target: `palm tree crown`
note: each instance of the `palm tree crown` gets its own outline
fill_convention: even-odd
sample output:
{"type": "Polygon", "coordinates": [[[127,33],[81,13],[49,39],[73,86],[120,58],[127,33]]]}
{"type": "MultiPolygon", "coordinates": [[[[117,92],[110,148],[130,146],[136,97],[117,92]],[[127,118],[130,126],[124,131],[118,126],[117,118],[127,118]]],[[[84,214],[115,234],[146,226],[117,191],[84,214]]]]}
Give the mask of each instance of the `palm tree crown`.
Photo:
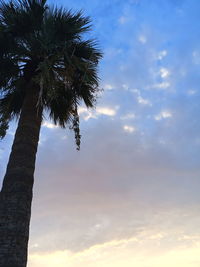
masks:
{"type": "Polygon", "coordinates": [[[51,8],[46,5],[46,0],[20,0],[7,3],[1,1],[0,8],[0,138],[4,137],[10,121],[15,117],[19,116],[26,93],[32,87],[37,87],[39,91],[37,106],[48,113],[53,122],[64,128],[69,125],[74,131],[78,149],[80,146],[79,117],[77,110],[77,106],[83,101],[87,107],[93,107],[95,102],[98,85],[97,66],[102,55],[96,44],[95,40],[85,40],[82,35],[90,30],[90,18],[82,16],[82,12],[73,13],[61,8],[51,8]]]}

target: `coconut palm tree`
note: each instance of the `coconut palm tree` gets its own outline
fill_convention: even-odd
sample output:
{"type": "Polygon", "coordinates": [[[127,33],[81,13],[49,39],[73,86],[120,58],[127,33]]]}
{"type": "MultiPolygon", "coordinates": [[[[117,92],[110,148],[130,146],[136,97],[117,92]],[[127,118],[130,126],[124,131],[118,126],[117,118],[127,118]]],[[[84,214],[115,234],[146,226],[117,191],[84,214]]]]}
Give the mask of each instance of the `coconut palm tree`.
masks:
{"type": "Polygon", "coordinates": [[[97,71],[98,63],[102,55],[94,40],[88,40],[82,35],[90,30],[90,19],[83,16],[81,12],[73,13],[62,8],[50,7],[46,4],[46,0],[17,0],[9,2],[0,2],[0,138],[5,137],[10,121],[14,118],[18,118],[18,125],[0,195],[0,267],[25,267],[27,262],[27,247],[29,236],[29,225],[31,212],[32,192],[34,177],[35,161],[41,125],[44,115],[49,113],[49,118],[56,124],[63,128],[69,127],[74,130],[78,150],[80,146],[79,119],[77,108],[82,101],[88,107],[94,106],[98,89],[98,78],[97,71]]]}

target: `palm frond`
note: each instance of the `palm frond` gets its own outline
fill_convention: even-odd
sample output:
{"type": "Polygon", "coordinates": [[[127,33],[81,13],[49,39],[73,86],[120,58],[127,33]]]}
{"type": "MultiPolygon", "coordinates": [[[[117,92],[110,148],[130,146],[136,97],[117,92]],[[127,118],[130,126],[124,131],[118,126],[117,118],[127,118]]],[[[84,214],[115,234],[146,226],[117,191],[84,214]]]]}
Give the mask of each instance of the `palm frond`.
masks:
{"type": "Polygon", "coordinates": [[[79,116],[77,110],[78,105],[83,101],[87,107],[93,107],[97,98],[99,78],[98,77],[98,64],[102,54],[95,40],[84,40],[83,34],[91,29],[91,21],[89,17],[84,16],[82,11],[78,12],[74,12],[62,8],[50,7],[46,4],[46,0],[15,0],[8,2],[0,1],[0,115],[2,128],[4,133],[9,121],[20,114],[24,99],[31,84],[40,89],[38,103],[43,109],[48,111],[50,117],[54,123],[59,125],[64,128],[69,126],[74,130],[77,147],[80,147],[79,116]]]}

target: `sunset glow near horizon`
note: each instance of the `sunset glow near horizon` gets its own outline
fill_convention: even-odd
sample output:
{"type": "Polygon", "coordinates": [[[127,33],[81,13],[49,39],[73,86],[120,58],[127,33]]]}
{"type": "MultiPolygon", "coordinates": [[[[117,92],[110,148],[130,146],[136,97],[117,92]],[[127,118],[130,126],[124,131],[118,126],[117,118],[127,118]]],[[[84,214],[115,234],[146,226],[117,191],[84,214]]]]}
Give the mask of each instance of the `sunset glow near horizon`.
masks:
{"type": "MultiPolygon", "coordinates": [[[[200,267],[200,83],[200,0],[89,0],[65,1],[59,0],[56,5],[77,11],[81,9],[92,18],[93,30],[89,35],[98,39],[99,45],[105,55],[99,66],[100,86],[104,90],[99,97],[96,109],[88,111],[82,104],[79,109],[82,140],[80,153],[76,151],[73,132],[56,127],[46,117],[42,127],[37,158],[29,248],[29,258],[28,267],[151,267],[200,267]]],[[[5,139],[0,144],[0,178],[3,178],[16,126],[12,124],[5,139]]]]}

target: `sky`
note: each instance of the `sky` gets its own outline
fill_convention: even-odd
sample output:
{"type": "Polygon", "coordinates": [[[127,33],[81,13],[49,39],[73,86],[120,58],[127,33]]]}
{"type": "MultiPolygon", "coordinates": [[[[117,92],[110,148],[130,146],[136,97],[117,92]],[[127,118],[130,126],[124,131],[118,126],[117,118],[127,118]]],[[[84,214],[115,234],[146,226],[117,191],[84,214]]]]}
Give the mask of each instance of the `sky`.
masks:
{"type": "MultiPolygon", "coordinates": [[[[90,267],[169,267],[200,267],[200,103],[200,0],[104,0],[66,1],[58,0],[56,4],[76,11],[82,9],[85,14],[91,16],[93,25],[90,37],[98,39],[99,47],[105,52],[99,66],[100,86],[101,91],[97,103],[96,109],[88,110],[82,105],[79,109],[82,140],[80,152],[76,151],[73,133],[69,130],[60,129],[47,119],[42,125],[35,175],[34,196],[31,223],[28,267],[77,267],[81,266],[90,267]]],[[[7,137],[0,143],[0,177],[3,178],[15,130],[15,124],[11,124],[7,137]]]]}

